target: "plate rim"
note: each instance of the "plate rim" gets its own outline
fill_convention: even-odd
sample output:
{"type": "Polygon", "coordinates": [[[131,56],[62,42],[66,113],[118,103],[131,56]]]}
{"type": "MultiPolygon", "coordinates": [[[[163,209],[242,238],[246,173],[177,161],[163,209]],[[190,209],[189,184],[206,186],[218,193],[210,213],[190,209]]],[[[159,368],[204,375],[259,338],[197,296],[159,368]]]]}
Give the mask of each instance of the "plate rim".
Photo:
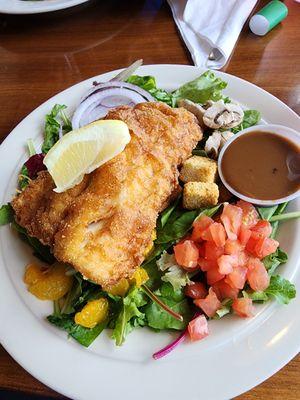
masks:
{"type": "MultiPolygon", "coordinates": [[[[20,365],[43,383],[57,391],[75,399],[75,398],[82,399],[82,397],[78,397],[68,390],[64,388],[58,387],[52,383],[48,382],[46,377],[41,376],[32,366],[32,368],[24,361],[20,359],[12,348],[7,343],[7,347],[2,335],[2,330],[0,327],[0,335],[3,346],[9,353],[20,365]]],[[[69,87],[53,96],[44,102],[29,114],[16,126],[2,143],[0,149],[0,154],[4,144],[5,145],[11,140],[14,133],[18,131],[19,127],[25,119],[30,119],[37,110],[53,100],[54,97],[63,93],[68,90],[72,90],[74,87],[82,85],[96,79],[101,79],[102,76],[117,73],[122,69],[117,69],[119,70],[110,71],[84,80],[69,87]]],[[[300,340],[297,349],[289,352],[275,367],[261,378],[261,380],[257,379],[255,384],[244,385],[244,389],[233,394],[235,396],[246,391],[260,383],[275,373],[294,357],[300,351],[300,340]]],[[[257,86],[250,82],[236,76],[225,73],[216,70],[216,74],[225,78],[229,76],[251,85],[257,90],[258,89],[274,99],[290,112],[292,112],[298,119],[300,122],[300,119],[296,113],[280,100],[265,90],[257,86]]],[[[172,67],[185,68],[190,68],[195,71],[196,69],[200,73],[207,69],[204,69],[188,65],[170,64],[153,64],[142,66],[145,68],[154,68],[159,67],[168,68],[172,67]]],[[[22,306],[26,306],[22,302],[22,306]]],[[[166,364],[169,364],[168,360],[166,364]]],[[[70,344],[66,341],[68,345],[70,344]]]]}
{"type": "MultiPolygon", "coordinates": [[[[91,0],[69,0],[71,4],[67,4],[64,0],[61,4],[57,3],[52,3],[52,4],[48,2],[43,4],[38,4],[34,2],[36,4],[30,4],[34,7],[31,7],[29,3],[25,5],[29,8],[26,8],[24,3],[24,9],[17,9],[13,6],[9,7],[1,4],[1,0],[0,1],[0,14],[22,15],[37,14],[52,12],[70,8],[85,3],[91,0]]],[[[20,1],[22,0],[17,0],[20,1]]]]}

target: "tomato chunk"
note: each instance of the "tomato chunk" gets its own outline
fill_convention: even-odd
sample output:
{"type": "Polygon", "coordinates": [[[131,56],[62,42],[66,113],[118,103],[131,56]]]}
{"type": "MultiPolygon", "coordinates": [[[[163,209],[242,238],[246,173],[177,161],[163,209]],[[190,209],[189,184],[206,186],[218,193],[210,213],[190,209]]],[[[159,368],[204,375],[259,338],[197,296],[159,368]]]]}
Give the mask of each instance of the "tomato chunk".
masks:
{"type": "Polygon", "coordinates": [[[238,298],[234,299],[232,307],[235,313],[239,316],[243,318],[253,317],[254,313],[254,308],[252,303],[252,299],[246,298],[238,298]]]}
{"type": "Polygon", "coordinates": [[[207,320],[204,315],[200,315],[189,322],[188,326],[188,330],[191,340],[194,341],[200,340],[204,338],[209,335],[208,323],[207,320]]]}
{"type": "Polygon", "coordinates": [[[251,288],[255,291],[262,291],[264,290],[269,286],[270,282],[270,278],[264,265],[259,259],[255,258],[251,258],[248,263],[248,266],[247,279],[251,288]]]}
{"type": "Polygon", "coordinates": [[[185,292],[186,296],[187,296],[194,299],[201,299],[206,297],[208,292],[203,282],[193,282],[191,283],[185,287],[185,292]]]}
{"type": "Polygon", "coordinates": [[[221,307],[221,303],[218,298],[213,289],[211,287],[208,294],[205,299],[200,299],[194,300],[194,304],[202,309],[207,316],[212,317],[214,316],[217,310],[221,307]]]}
{"type": "Polygon", "coordinates": [[[243,200],[239,200],[236,204],[237,206],[241,208],[243,213],[242,220],[242,224],[244,228],[248,228],[248,229],[254,226],[259,220],[259,215],[255,207],[250,203],[243,200]]]}
{"type": "Polygon", "coordinates": [[[256,232],[264,237],[268,237],[271,235],[272,231],[272,227],[269,221],[263,220],[259,220],[255,226],[250,229],[254,232],[256,232]]]}
{"type": "Polygon", "coordinates": [[[232,272],[234,267],[236,267],[238,264],[238,256],[236,255],[223,255],[219,257],[217,261],[218,265],[218,270],[220,274],[228,274],[232,272]]]}
{"type": "Polygon", "coordinates": [[[251,236],[246,246],[247,251],[256,257],[260,259],[261,259],[275,252],[279,245],[279,242],[273,239],[266,237],[264,237],[260,234],[256,232],[252,232],[251,236]]]}
{"type": "Polygon", "coordinates": [[[212,242],[208,241],[210,242],[205,242],[204,246],[205,250],[205,259],[215,261],[223,254],[224,254],[224,249],[223,247],[215,246],[217,245],[213,242],[212,242]]]}
{"type": "Polygon", "coordinates": [[[204,231],[212,224],[214,223],[213,219],[205,215],[202,215],[193,225],[193,229],[191,239],[197,242],[201,242],[202,238],[201,236],[203,232],[204,231]]]}
{"type": "Polygon", "coordinates": [[[242,225],[240,230],[238,238],[240,243],[244,246],[246,246],[247,243],[250,238],[252,233],[250,229],[247,228],[242,225]]]}
{"type": "Polygon", "coordinates": [[[216,245],[216,246],[221,247],[225,245],[226,237],[226,233],[224,227],[221,223],[215,222],[214,223],[210,225],[209,229],[211,234],[212,239],[216,245]]]}
{"type": "Polygon", "coordinates": [[[208,260],[204,258],[199,258],[198,261],[198,265],[199,265],[201,270],[205,272],[213,268],[217,268],[217,262],[214,260],[208,260]]]}
{"type": "MultiPolygon", "coordinates": [[[[236,254],[243,250],[244,246],[237,240],[233,240],[227,239],[225,245],[224,249],[224,253],[229,255],[236,254]]],[[[250,234],[251,236],[251,231],[250,234]]]]}
{"type": "Polygon", "coordinates": [[[208,270],[206,274],[207,282],[210,285],[212,285],[217,282],[224,278],[225,275],[220,273],[217,266],[214,268],[212,268],[208,270]]]}
{"type": "Polygon", "coordinates": [[[241,226],[243,213],[241,208],[238,207],[230,204],[226,204],[223,211],[221,216],[221,220],[224,226],[226,232],[229,239],[234,240],[236,240],[238,236],[240,229],[241,226]]]}
{"type": "Polygon", "coordinates": [[[197,247],[193,241],[191,240],[184,240],[184,241],[174,246],[174,250],[175,258],[178,264],[184,268],[188,270],[193,269],[197,266],[197,262],[199,257],[199,251],[197,247]]]}
{"type": "Polygon", "coordinates": [[[213,289],[217,296],[220,301],[221,301],[228,298],[232,299],[237,298],[239,291],[239,289],[237,288],[233,288],[229,285],[226,283],[224,279],[223,279],[212,285],[213,289]]]}
{"type": "Polygon", "coordinates": [[[225,281],[228,284],[233,288],[243,289],[244,285],[245,285],[247,272],[247,268],[243,266],[236,266],[231,273],[226,276],[225,281]]]}

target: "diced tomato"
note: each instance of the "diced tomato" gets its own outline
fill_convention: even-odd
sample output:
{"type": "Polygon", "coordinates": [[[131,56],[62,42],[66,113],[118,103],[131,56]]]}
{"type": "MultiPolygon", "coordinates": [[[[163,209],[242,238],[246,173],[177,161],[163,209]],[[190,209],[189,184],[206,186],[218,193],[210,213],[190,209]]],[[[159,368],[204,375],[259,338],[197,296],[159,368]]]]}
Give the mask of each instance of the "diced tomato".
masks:
{"type": "Polygon", "coordinates": [[[184,242],[178,243],[178,244],[174,246],[174,250],[175,258],[178,264],[184,268],[188,270],[193,269],[197,266],[198,262],[197,263],[199,256],[199,251],[197,247],[193,241],[191,240],[185,240],[184,242]]]}
{"type": "Polygon", "coordinates": [[[264,237],[268,237],[271,235],[272,231],[272,227],[269,221],[263,220],[259,220],[255,226],[250,229],[254,232],[256,232],[264,237]]]}
{"type": "Polygon", "coordinates": [[[252,227],[257,223],[259,219],[259,215],[256,209],[252,204],[247,202],[243,200],[239,200],[236,204],[237,206],[241,208],[243,212],[242,223],[243,226],[248,229],[252,227]]]}
{"type": "Polygon", "coordinates": [[[243,266],[247,266],[248,261],[250,257],[250,256],[246,251],[242,251],[240,252],[239,252],[237,256],[238,256],[238,265],[243,266]]]}
{"type": "Polygon", "coordinates": [[[210,269],[214,268],[218,268],[218,266],[216,260],[208,260],[204,258],[199,258],[198,261],[198,265],[199,265],[201,270],[205,272],[209,270],[210,269]]]}
{"type": "Polygon", "coordinates": [[[217,266],[214,268],[212,268],[208,270],[206,274],[207,282],[210,285],[212,285],[217,282],[223,279],[225,275],[220,273],[217,266]]]}
{"type": "Polygon", "coordinates": [[[203,282],[193,282],[191,283],[185,287],[185,292],[186,296],[190,297],[194,299],[201,299],[206,297],[208,292],[203,282]]]}
{"type": "Polygon", "coordinates": [[[275,252],[280,243],[275,240],[267,237],[262,237],[262,235],[256,232],[252,232],[251,236],[246,246],[246,250],[252,255],[261,259],[275,252]]]}
{"type": "Polygon", "coordinates": [[[262,291],[266,289],[269,285],[270,283],[270,278],[264,265],[259,259],[255,258],[250,258],[248,265],[247,279],[251,288],[255,291],[262,291]]]}
{"type": "Polygon", "coordinates": [[[201,242],[202,238],[201,236],[203,232],[204,231],[214,222],[213,219],[207,216],[203,215],[195,222],[194,221],[192,234],[191,239],[197,242],[201,242]]]}
{"type": "Polygon", "coordinates": [[[204,246],[205,250],[205,257],[207,260],[211,260],[216,261],[223,253],[224,255],[224,249],[225,248],[216,246],[214,242],[208,241],[210,242],[205,242],[204,246]]]}
{"type": "Polygon", "coordinates": [[[209,230],[211,234],[212,239],[216,245],[216,246],[221,247],[225,245],[226,237],[226,233],[224,227],[221,223],[215,222],[209,226],[209,230]]]}
{"type": "Polygon", "coordinates": [[[243,246],[246,246],[247,243],[250,238],[252,233],[250,229],[247,228],[243,225],[242,225],[240,230],[238,238],[240,242],[243,246]]]}
{"type": "MultiPolygon", "coordinates": [[[[224,250],[225,254],[231,255],[232,254],[236,254],[243,250],[244,246],[237,240],[233,240],[227,239],[225,245],[224,250]]],[[[251,232],[250,233],[251,235],[251,232]]]]}
{"type": "Polygon", "coordinates": [[[225,280],[224,279],[217,282],[212,286],[219,300],[221,301],[225,299],[230,298],[232,299],[237,298],[239,291],[239,289],[237,288],[233,288],[225,282],[225,280]]]}
{"type": "Polygon", "coordinates": [[[221,303],[218,298],[213,289],[211,287],[208,294],[205,299],[200,299],[194,300],[194,304],[202,309],[207,316],[212,317],[214,316],[217,310],[221,307],[221,303]]]}
{"type": "Polygon", "coordinates": [[[217,261],[218,265],[218,270],[220,274],[226,274],[226,275],[232,272],[234,267],[236,267],[238,264],[238,257],[235,253],[235,255],[223,255],[219,257],[217,261]]]}
{"type": "Polygon", "coordinates": [[[244,285],[245,285],[247,272],[247,268],[243,266],[236,266],[231,273],[226,276],[225,281],[228,284],[233,288],[243,289],[244,285]]]}
{"type": "Polygon", "coordinates": [[[191,340],[194,341],[200,340],[204,338],[209,335],[208,324],[207,320],[204,315],[200,315],[189,322],[188,326],[188,330],[190,337],[191,340]]]}
{"type": "Polygon", "coordinates": [[[203,244],[204,244],[203,242],[201,243],[197,242],[199,243],[196,242],[197,248],[198,246],[199,253],[199,257],[200,257],[204,258],[205,256],[205,248],[203,244]]]}
{"type": "Polygon", "coordinates": [[[261,237],[258,232],[252,232],[251,230],[251,235],[246,245],[246,249],[249,253],[254,254],[255,252],[255,247],[258,241],[261,237]]]}
{"type": "Polygon", "coordinates": [[[236,206],[230,204],[226,204],[223,211],[221,216],[221,220],[224,226],[226,232],[229,239],[234,240],[236,240],[238,236],[240,229],[242,221],[242,216],[243,214],[242,209],[236,206]]]}
{"type": "Polygon", "coordinates": [[[252,299],[248,298],[238,298],[234,299],[232,307],[235,313],[239,316],[243,318],[253,317],[254,313],[254,308],[252,303],[252,299]]]}

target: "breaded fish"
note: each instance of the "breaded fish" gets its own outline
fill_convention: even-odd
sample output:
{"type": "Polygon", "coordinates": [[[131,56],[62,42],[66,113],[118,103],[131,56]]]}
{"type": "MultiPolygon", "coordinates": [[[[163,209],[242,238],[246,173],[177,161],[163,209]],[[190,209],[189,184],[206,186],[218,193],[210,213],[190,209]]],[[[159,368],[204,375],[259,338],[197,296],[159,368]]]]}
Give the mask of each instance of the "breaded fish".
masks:
{"type": "Polygon", "coordinates": [[[166,207],[175,191],[178,190],[178,167],[191,153],[196,144],[202,137],[202,132],[194,116],[183,108],[173,109],[161,102],[137,104],[134,108],[124,106],[111,111],[106,118],[122,120],[128,125],[132,139],[123,152],[87,176],[79,185],[61,194],[53,192],[54,184],[48,172],[42,172],[12,203],[18,223],[25,227],[31,235],[50,245],[57,259],[71,264],[86,277],[102,285],[112,285],[123,277],[129,277],[144,259],[146,250],[152,242],[151,236],[156,224],[158,213],[166,207]]]}

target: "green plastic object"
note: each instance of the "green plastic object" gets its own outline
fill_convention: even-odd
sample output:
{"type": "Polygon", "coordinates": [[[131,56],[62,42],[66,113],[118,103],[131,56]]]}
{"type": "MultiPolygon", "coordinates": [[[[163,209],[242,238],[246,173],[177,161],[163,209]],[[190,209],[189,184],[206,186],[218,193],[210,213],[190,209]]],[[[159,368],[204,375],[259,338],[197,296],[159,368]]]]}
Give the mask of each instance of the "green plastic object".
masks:
{"type": "Polygon", "coordinates": [[[264,35],[281,22],[288,14],[288,9],[286,5],[281,1],[277,0],[274,0],[270,2],[251,18],[249,25],[252,32],[260,36],[264,35]]]}

